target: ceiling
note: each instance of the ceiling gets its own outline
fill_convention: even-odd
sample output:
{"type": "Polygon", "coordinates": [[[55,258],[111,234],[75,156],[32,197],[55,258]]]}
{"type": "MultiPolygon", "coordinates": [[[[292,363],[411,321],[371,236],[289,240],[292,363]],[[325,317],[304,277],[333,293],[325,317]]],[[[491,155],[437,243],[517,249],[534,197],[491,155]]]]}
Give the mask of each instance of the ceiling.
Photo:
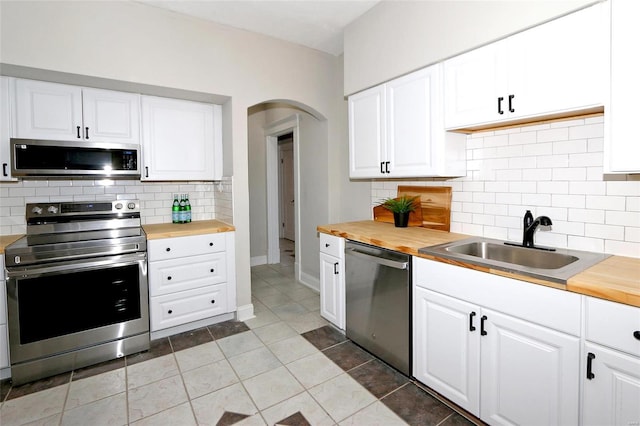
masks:
{"type": "Polygon", "coordinates": [[[381,0],[281,0],[277,1],[266,0],[137,0],[142,3],[218,23],[274,37],[335,55],[343,54],[343,31],[346,26],[378,3],[381,0]]]}

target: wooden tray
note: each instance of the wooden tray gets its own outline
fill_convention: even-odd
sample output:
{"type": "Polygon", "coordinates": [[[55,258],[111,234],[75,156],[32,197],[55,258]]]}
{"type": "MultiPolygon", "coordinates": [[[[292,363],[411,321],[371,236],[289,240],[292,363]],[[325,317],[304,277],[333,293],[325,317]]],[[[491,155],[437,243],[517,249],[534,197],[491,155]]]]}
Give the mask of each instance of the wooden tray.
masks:
{"type": "MultiPolygon", "coordinates": [[[[394,223],[394,219],[393,212],[382,206],[378,205],[373,208],[373,212],[374,220],[387,223],[394,223]]],[[[408,222],[408,226],[422,226],[423,222],[421,203],[420,199],[416,199],[413,204],[415,208],[414,211],[410,212],[408,222]]]]}
{"type": "Polygon", "coordinates": [[[422,215],[422,227],[446,231],[450,231],[451,206],[452,191],[451,187],[419,186],[399,186],[397,194],[399,196],[407,195],[408,196],[420,196],[422,215]]]}

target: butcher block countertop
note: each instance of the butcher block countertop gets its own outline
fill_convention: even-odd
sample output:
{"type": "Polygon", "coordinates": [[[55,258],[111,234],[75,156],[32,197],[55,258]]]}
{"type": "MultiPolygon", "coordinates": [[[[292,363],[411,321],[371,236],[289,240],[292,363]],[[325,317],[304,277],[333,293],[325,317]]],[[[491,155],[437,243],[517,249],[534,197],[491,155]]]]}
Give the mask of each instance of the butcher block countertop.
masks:
{"type": "Polygon", "coordinates": [[[570,278],[566,285],[559,284],[512,273],[507,273],[493,269],[480,267],[462,262],[449,260],[428,255],[419,254],[418,249],[425,247],[469,238],[469,235],[451,233],[418,227],[397,228],[392,224],[368,220],[318,226],[316,230],[320,232],[417,256],[427,258],[517,279],[630,305],[640,307],[640,259],[618,256],[611,256],[600,263],[570,278]]]}
{"type": "Polygon", "coordinates": [[[143,229],[147,235],[147,240],[166,238],[189,236],[195,235],[215,233],[235,231],[235,227],[219,220],[207,220],[203,221],[196,221],[184,224],[175,224],[171,223],[143,225],[143,229]]]}
{"type": "Polygon", "coordinates": [[[5,236],[0,236],[0,254],[4,254],[6,246],[14,242],[23,236],[24,235],[3,235],[5,236]]]}

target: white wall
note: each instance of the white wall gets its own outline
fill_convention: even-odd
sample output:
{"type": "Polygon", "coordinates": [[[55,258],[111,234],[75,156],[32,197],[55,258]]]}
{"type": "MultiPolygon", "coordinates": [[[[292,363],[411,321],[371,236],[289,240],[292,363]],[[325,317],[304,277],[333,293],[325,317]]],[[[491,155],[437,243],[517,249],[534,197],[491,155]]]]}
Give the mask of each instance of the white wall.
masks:
{"type": "MultiPolygon", "coordinates": [[[[123,81],[229,96],[231,100],[224,105],[226,144],[231,146],[233,182],[233,221],[236,228],[236,257],[239,307],[250,303],[250,260],[247,125],[247,111],[250,106],[269,100],[295,100],[320,112],[328,121],[328,138],[333,141],[343,138],[341,111],[336,110],[335,88],[341,84],[342,75],[338,58],[314,50],[248,32],[214,24],[134,2],[77,2],[73,1],[35,2],[0,2],[0,63],[86,75],[123,81]]],[[[229,174],[228,156],[225,160],[225,174],[229,174]]],[[[325,163],[315,167],[328,167],[325,163]]]]}
{"type": "Polygon", "coordinates": [[[383,1],[348,26],[345,31],[344,44],[344,94],[351,94],[495,40],[596,2],[592,0],[549,1],[543,0],[516,0],[485,1],[440,0],[436,1],[383,1]]]}
{"type": "Polygon", "coordinates": [[[371,204],[376,206],[382,198],[396,195],[398,184],[449,186],[453,188],[451,231],[472,235],[515,241],[522,241],[522,219],[526,210],[530,209],[535,216],[548,215],[553,223],[551,232],[540,229],[535,234],[535,244],[635,257],[640,257],[640,175],[603,175],[603,116],[597,117],[478,133],[468,136],[467,145],[467,177],[446,180],[396,181],[373,181],[371,193],[371,204]]]}

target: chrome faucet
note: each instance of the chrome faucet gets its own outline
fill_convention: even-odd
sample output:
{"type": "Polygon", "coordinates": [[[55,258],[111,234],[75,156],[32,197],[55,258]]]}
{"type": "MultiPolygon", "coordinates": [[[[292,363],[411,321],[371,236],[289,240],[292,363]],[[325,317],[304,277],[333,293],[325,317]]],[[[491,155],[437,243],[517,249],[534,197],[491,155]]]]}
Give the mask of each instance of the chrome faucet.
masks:
{"type": "Polygon", "coordinates": [[[523,246],[528,247],[534,248],[534,235],[535,231],[539,225],[546,226],[552,225],[552,222],[550,218],[546,216],[540,216],[532,220],[531,221],[532,216],[530,211],[528,209],[524,217],[523,237],[523,246]]]}

